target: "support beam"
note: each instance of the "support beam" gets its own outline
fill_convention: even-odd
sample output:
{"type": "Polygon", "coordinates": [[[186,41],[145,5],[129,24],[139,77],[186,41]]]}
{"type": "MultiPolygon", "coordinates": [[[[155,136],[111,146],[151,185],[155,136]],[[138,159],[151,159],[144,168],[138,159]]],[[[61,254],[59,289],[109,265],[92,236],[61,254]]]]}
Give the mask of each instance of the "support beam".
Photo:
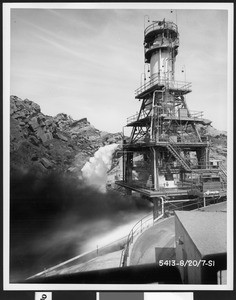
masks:
{"type": "Polygon", "coordinates": [[[164,197],[155,197],[157,198],[152,198],[153,204],[154,204],[153,209],[153,216],[154,220],[161,216],[162,214],[163,216],[165,211],[164,204],[164,197]]]}

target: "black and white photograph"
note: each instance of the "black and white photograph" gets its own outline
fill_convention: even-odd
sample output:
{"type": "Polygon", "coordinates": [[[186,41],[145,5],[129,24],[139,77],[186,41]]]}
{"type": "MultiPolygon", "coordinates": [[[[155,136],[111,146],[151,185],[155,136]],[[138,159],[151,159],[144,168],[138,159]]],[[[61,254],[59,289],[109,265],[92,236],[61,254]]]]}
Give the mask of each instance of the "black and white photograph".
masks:
{"type": "MultiPolygon", "coordinates": [[[[61,290],[96,291],[119,290],[139,291],[178,290],[233,290],[233,3],[218,3],[161,3],[4,3],[3,8],[3,113],[4,197],[3,201],[4,223],[4,290],[61,290]]],[[[147,293],[145,300],[157,299],[147,293]]]]}

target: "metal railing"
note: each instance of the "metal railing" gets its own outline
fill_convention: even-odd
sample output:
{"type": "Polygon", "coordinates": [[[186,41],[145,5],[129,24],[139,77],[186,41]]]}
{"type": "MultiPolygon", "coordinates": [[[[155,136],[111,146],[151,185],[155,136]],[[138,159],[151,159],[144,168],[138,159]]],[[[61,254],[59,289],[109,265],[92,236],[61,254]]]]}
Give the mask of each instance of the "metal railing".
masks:
{"type": "Polygon", "coordinates": [[[195,119],[202,118],[203,118],[203,111],[189,111],[190,113],[190,117],[195,119]]]}
{"type": "Polygon", "coordinates": [[[120,264],[119,262],[119,267],[122,267],[123,266],[123,262],[126,248],[124,248],[121,253],[120,264]]]}
{"type": "Polygon", "coordinates": [[[120,263],[120,267],[124,267],[126,265],[129,252],[130,244],[132,244],[135,236],[139,235],[138,234],[143,232],[145,228],[146,229],[149,228],[149,227],[154,225],[154,221],[153,214],[152,212],[137,222],[131,230],[127,238],[127,240],[126,245],[122,254],[121,260],[120,263]]]}
{"type": "Polygon", "coordinates": [[[145,29],[144,33],[146,36],[149,32],[157,30],[166,29],[173,30],[177,32],[178,32],[178,28],[176,24],[170,21],[156,21],[154,22],[145,29]]]}
{"type": "Polygon", "coordinates": [[[179,162],[188,170],[192,169],[191,168],[191,162],[189,158],[185,157],[184,158],[181,154],[181,150],[178,146],[176,142],[170,137],[169,139],[171,148],[169,149],[173,151],[171,151],[178,160],[179,158],[179,162]]]}
{"type": "Polygon", "coordinates": [[[221,163],[219,165],[220,175],[222,179],[224,186],[225,189],[227,186],[227,170],[225,166],[221,163]]]}
{"type": "Polygon", "coordinates": [[[155,222],[162,218],[163,216],[163,214],[161,214],[158,218],[154,219],[153,214],[153,212],[152,212],[137,222],[131,230],[127,238],[126,246],[125,247],[123,252],[122,253],[120,263],[120,267],[122,267],[126,266],[127,262],[127,259],[129,255],[130,246],[133,242],[134,241],[134,237],[141,233],[145,230],[153,226],[155,222]]]}
{"type": "Polygon", "coordinates": [[[143,119],[147,117],[148,115],[143,112],[145,111],[142,111],[140,115],[139,115],[138,111],[135,115],[133,115],[127,118],[127,124],[137,121],[139,119],[143,119]]]}
{"type": "Polygon", "coordinates": [[[159,74],[154,74],[149,81],[137,89],[135,91],[135,96],[136,96],[144,92],[153,86],[158,84],[161,86],[165,86],[166,88],[170,88],[178,90],[184,90],[182,91],[188,90],[186,91],[191,91],[191,82],[179,81],[169,80],[168,78],[160,77],[159,74]]]}
{"type": "Polygon", "coordinates": [[[194,188],[192,187],[196,187],[196,183],[194,181],[192,182],[178,182],[177,181],[176,186],[172,187],[165,186],[157,187],[159,188],[155,190],[154,185],[154,184],[147,185],[147,183],[143,181],[138,180],[136,181],[129,181],[129,185],[131,185],[135,188],[142,188],[146,190],[153,191],[157,191],[158,192],[163,194],[161,195],[165,195],[167,196],[170,194],[172,194],[173,190],[179,189],[184,190],[188,190],[194,188]]]}
{"type": "MultiPolygon", "coordinates": [[[[207,142],[208,141],[208,137],[203,135],[201,137],[202,141],[200,143],[199,140],[196,136],[186,135],[181,134],[177,136],[177,140],[178,139],[175,143],[177,144],[180,143],[184,143],[203,144],[201,143],[203,142],[207,142]]],[[[169,135],[165,134],[161,134],[158,138],[158,142],[168,143],[169,141],[169,135]]]]}
{"type": "Polygon", "coordinates": [[[224,174],[227,178],[227,169],[221,162],[219,165],[219,169],[223,172],[221,173],[225,173],[224,174]]]}
{"type": "MultiPolygon", "coordinates": [[[[140,116],[138,112],[135,114],[127,118],[127,124],[129,124],[138,120],[139,119],[143,119],[149,116],[148,114],[143,111],[140,114],[140,116]]],[[[195,120],[203,118],[203,111],[189,111],[190,115],[187,117],[189,117],[195,120]]],[[[180,115],[178,115],[179,111],[178,111],[174,113],[167,113],[166,112],[165,117],[175,120],[173,119],[179,118],[181,119],[180,115]]]]}

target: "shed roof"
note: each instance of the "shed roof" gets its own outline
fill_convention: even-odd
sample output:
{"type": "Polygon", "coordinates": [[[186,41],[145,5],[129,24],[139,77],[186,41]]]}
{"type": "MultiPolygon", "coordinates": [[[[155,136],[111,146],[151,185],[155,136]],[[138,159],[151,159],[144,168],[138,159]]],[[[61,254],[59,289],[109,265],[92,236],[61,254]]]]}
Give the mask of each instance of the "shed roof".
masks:
{"type": "Polygon", "coordinates": [[[227,228],[226,212],[220,212],[198,211],[176,211],[176,215],[178,219],[187,232],[190,237],[198,250],[202,256],[212,254],[225,253],[227,249],[227,235],[226,226],[227,228]]]}
{"type": "Polygon", "coordinates": [[[227,202],[225,201],[223,202],[219,202],[221,203],[214,204],[199,208],[198,211],[202,211],[217,212],[226,212],[227,210],[227,202]]]}

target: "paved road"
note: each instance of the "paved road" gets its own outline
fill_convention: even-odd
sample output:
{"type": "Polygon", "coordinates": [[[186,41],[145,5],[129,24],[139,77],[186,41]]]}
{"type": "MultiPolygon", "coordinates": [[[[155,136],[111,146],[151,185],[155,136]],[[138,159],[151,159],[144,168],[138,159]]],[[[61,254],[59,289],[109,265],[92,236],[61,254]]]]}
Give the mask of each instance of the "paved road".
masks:
{"type": "MultiPolygon", "coordinates": [[[[165,248],[174,247],[175,245],[175,231],[174,216],[167,219],[160,221],[152,227],[147,230],[139,236],[137,240],[135,241],[131,250],[130,259],[129,265],[136,265],[150,263],[156,263],[155,252],[155,247],[165,248]]],[[[171,260],[170,255],[173,257],[174,251],[168,251],[160,249],[159,253],[159,257],[164,260],[166,251],[166,255],[167,253],[167,258],[171,260]]]]}

